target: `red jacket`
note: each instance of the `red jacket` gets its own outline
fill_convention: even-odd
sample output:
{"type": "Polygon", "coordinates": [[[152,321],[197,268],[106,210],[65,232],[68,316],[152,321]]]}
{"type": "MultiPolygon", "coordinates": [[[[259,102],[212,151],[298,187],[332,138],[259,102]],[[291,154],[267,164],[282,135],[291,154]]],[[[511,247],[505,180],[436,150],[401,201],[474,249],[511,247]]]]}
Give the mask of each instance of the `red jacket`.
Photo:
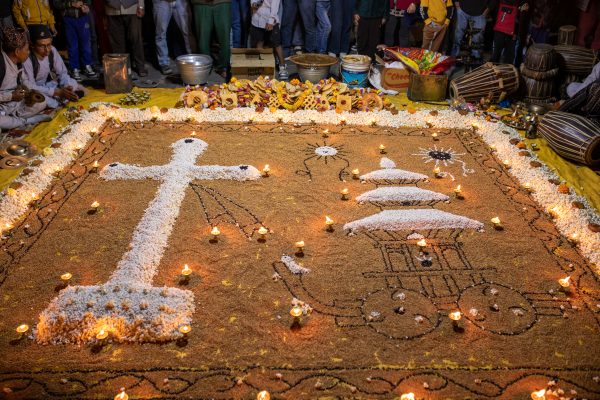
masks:
{"type": "Polygon", "coordinates": [[[409,7],[411,3],[414,3],[417,8],[418,9],[420,2],[420,0],[390,0],[390,9],[405,10],[409,7]]]}

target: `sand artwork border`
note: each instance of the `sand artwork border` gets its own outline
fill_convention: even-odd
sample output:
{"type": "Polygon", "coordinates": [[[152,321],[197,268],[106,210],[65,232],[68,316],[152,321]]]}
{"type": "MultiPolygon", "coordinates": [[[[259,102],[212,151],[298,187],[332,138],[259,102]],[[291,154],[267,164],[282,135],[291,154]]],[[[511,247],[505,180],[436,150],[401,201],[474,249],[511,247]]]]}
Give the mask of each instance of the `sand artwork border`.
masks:
{"type": "MultiPolygon", "coordinates": [[[[199,111],[187,109],[123,109],[110,104],[97,104],[89,111],[84,111],[79,119],[58,133],[53,145],[45,150],[29,173],[19,176],[17,187],[6,191],[0,201],[0,226],[6,233],[17,226],[30,207],[52,184],[56,173],[68,167],[107,124],[143,123],[150,120],[167,122],[216,123],[223,122],[254,123],[371,125],[381,127],[443,128],[470,130],[480,136],[495,156],[524,187],[531,189],[530,194],[552,218],[559,231],[568,238],[575,238],[579,252],[597,268],[600,263],[600,233],[592,231],[588,225],[600,223],[600,217],[585,199],[570,190],[567,194],[559,191],[556,182],[559,178],[532,153],[526,158],[516,143],[521,138],[513,128],[449,110],[432,113],[426,111],[392,113],[388,111],[349,113],[306,111],[289,112],[282,110],[258,113],[249,108],[207,110],[199,111]]],[[[124,342],[158,342],[181,339],[185,334],[180,328],[191,323],[194,310],[192,294],[182,289],[151,286],[153,271],[166,247],[165,238],[176,215],[165,216],[156,212],[171,207],[159,202],[172,200],[171,195],[161,197],[160,188],[156,198],[149,206],[140,225],[146,224],[159,234],[142,237],[134,235],[132,242],[141,241],[157,251],[147,255],[154,263],[145,263],[150,269],[123,269],[112,274],[120,274],[120,279],[112,279],[102,285],[82,287],[73,286],[63,290],[40,316],[40,323],[31,335],[38,343],[49,344],[76,343],[94,343],[98,320],[102,320],[102,307],[94,308],[99,303],[97,296],[112,296],[116,304],[126,303],[137,309],[156,309],[154,302],[160,302],[162,315],[138,313],[138,320],[125,321],[110,327],[124,342]],[[77,328],[58,311],[66,304],[82,304],[77,328]],[[132,330],[130,326],[145,326],[146,321],[153,321],[152,328],[132,330]],[[94,315],[87,323],[79,323],[91,309],[94,315]]],[[[194,166],[195,156],[204,150],[206,143],[199,139],[187,138],[174,143],[172,162],[164,166],[139,168],[120,164],[103,167],[99,176],[104,179],[151,179],[159,181],[180,196],[182,183],[169,181],[169,176],[190,174],[193,178],[247,180],[260,179],[260,172],[253,166],[194,166]],[[177,158],[178,145],[198,148],[185,161],[177,158]]],[[[409,197],[419,201],[444,201],[448,196],[416,188],[375,188],[356,200],[374,203],[394,202],[409,197]]],[[[350,222],[344,228],[350,233],[397,227],[406,222],[406,216],[399,211],[385,211],[364,219],[350,222]]],[[[361,176],[360,180],[371,181],[390,179],[409,180],[426,180],[426,176],[396,169],[393,160],[382,157],[379,170],[361,176]]],[[[290,274],[300,275],[309,274],[312,267],[307,268],[295,263],[293,258],[283,254],[280,261],[290,274]]],[[[455,222],[465,228],[482,229],[483,223],[466,218],[455,218],[455,222]]],[[[232,379],[241,372],[233,370],[220,372],[222,379],[232,379]]],[[[250,367],[245,369],[246,375],[259,374],[259,370],[250,367]]],[[[332,372],[337,378],[351,372],[342,370],[332,372]]],[[[440,211],[434,217],[447,221],[449,217],[440,211]]],[[[7,271],[0,269],[0,285],[5,280],[7,271]]],[[[96,167],[82,159],[86,171],[96,167]]],[[[310,306],[300,302],[303,312],[310,312],[310,306]]],[[[39,375],[54,375],[53,371],[40,371],[39,375]]],[[[215,377],[207,372],[199,381],[215,377]]],[[[145,380],[152,381],[151,373],[145,373],[145,380]]],[[[285,374],[304,373],[290,370],[285,374]]],[[[526,370],[515,368],[514,373],[526,370]]],[[[506,382],[505,388],[515,382],[506,382]]],[[[140,232],[149,231],[142,226],[140,232]]],[[[400,385],[406,377],[395,383],[400,385]]],[[[537,373],[527,369],[527,374],[537,373]]]]}

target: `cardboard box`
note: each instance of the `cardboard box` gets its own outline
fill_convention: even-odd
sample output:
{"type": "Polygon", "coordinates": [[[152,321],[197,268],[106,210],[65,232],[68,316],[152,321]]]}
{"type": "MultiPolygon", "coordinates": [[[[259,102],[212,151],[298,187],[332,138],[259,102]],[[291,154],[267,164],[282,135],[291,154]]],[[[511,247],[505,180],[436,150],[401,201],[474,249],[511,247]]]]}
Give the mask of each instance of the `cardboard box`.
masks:
{"type": "Polygon", "coordinates": [[[257,49],[233,48],[231,51],[231,75],[237,78],[254,79],[258,77],[267,75],[273,77],[275,73],[275,60],[272,48],[257,49]]]}
{"type": "Polygon", "coordinates": [[[381,84],[384,89],[389,90],[395,90],[399,92],[406,92],[408,88],[409,82],[409,78],[410,74],[408,70],[403,68],[390,68],[384,67],[382,73],[381,84]]]}

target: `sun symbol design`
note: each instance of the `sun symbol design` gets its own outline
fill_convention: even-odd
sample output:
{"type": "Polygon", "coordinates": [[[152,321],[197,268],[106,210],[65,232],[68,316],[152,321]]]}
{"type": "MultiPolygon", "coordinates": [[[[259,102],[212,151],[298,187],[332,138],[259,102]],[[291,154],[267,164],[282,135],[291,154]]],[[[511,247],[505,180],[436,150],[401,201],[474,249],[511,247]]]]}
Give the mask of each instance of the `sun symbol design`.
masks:
{"type": "Polygon", "coordinates": [[[345,151],[342,145],[329,144],[325,141],[322,143],[308,143],[304,150],[306,157],[303,161],[306,170],[301,170],[297,171],[298,174],[305,175],[312,179],[312,173],[307,163],[312,160],[322,160],[327,165],[333,161],[342,161],[344,166],[339,172],[338,176],[341,181],[349,174],[344,170],[349,166],[349,162],[346,158],[347,153],[345,151]]]}
{"type": "Polygon", "coordinates": [[[326,165],[332,158],[332,160],[342,159],[346,154],[342,145],[334,145],[323,142],[323,144],[316,143],[314,144],[308,144],[305,150],[305,154],[310,158],[316,157],[318,160],[323,159],[326,165]]]}
{"type": "MultiPolygon", "coordinates": [[[[436,168],[442,165],[447,167],[456,163],[461,164],[463,176],[474,173],[474,170],[468,168],[466,162],[461,159],[461,156],[465,155],[465,153],[459,153],[451,148],[438,148],[434,144],[434,148],[419,148],[419,152],[411,155],[420,156],[426,164],[433,162],[436,168]]],[[[451,173],[450,176],[454,179],[451,173]]]]}

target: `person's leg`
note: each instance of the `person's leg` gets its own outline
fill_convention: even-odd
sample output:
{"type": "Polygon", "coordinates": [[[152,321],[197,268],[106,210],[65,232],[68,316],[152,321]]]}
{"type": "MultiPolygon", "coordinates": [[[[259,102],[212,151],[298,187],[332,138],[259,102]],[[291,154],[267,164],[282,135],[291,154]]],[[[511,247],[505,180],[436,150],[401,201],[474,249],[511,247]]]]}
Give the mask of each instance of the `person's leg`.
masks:
{"type": "Polygon", "coordinates": [[[466,13],[461,10],[462,9],[457,9],[457,13],[456,26],[454,34],[454,40],[451,54],[454,58],[460,53],[461,43],[463,39],[465,31],[468,25],[469,19],[466,13]]]}
{"type": "Polygon", "coordinates": [[[316,4],[317,31],[317,52],[323,54],[327,53],[327,44],[330,32],[331,32],[331,24],[329,18],[330,1],[328,0],[326,1],[317,1],[316,4]]]}
{"type": "Polygon", "coordinates": [[[448,26],[444,24],[436,30],[435,36],[432,43],[431,50],[437,52],[441,47],[443,43],[448,26]]]}
{"type": "Polygon", "coordinates": [[[576,44],[583,47],[586,47],[586,39],[593,31],[597,20],[595,6],[594,1],[592,0],[589,5],[589,10],[585,12],[581,12],[579,17],[578,32],[576,44]]]}
{"type": "Polygon", "coordinates": [[[242,28],[240,4],[241,0],[231,0],[231,39],[232,47],[237,48],[241,48],[241,32],[242,28]]]}
{"type": "Polygon", "coordinates": [[[412,25],[413,21],[413,17],[405,14],[405,16],[399,18],[398,23],[400,25],[399,30],[399,35],[398,45],[402,47],[409,47],[410,33],[410,29],[412,25]]]}
{"type": "Polygon", "coordinates": [[[216,70],[226,71],[229,67],[231,50],[230,49],[231,10],[231,3],[221,3],[213,6],[213,21],[219,45],[219,59],[216,66],[216,70]]]}
{"type": "Polygon", "coordinates": [[[368,27],[369,23],[367,18],[362,18],[362,16],[359,20],[357,30],[357,46],[358,54],[366,55],[368,50],[368,38],[369,34],[368,27]]]}
{"type": "Polygon", "coordinates": [[[423,31],[423,39],[422,48],[426,49],[430,49],[431,46],[434,38],[436,30],[431,26],[429,25],[425,25],[423,31]]]}
{"type": "Polygon", "coordinates": [[[511,64],[515,65],[515,56],[517,49],[517,47],[518,43],[516,39],[513,39],[512,35],[506,35],[505,38],[505,42],[504,59],[504,63],[511,64]]]}
{"type": "Polygon", "coordinates": [[[353,26],[353,15],[355,4],[355,0],[348,0],[344,2],[342,21],[342,25],[340,47],[340,54],[343,55],[347,54],[350,50],[351,34],[351,30],[353,26]]]}
{"type": "Polygon", "coordinates": [[[92,57],[91,48],[89,15],[83,15],[77,19],[78,29],[79,46],[79,50],[81,54],[81,58],[84,66],[92,66],[92,57]]]}
{"type": "Polygon", "coordinates": [[[596,18],[596,27],[591,45],[590,48],[597,51],[600,50],[600,20],[596,18]]]}
{"type": "Polygon", "coordinates": [[[167,41],[167,29],[172,16],[171,2],[163,0],[153,0],[153,14],[155,26],[155,39],[157,58],[159,66],[166,66],[170,64],[169,55],[169,51],[167,41]]]}
{"type": "Polygon", "coordinates": [[[127,53],[126,47],[127,39],[126,31],[123,16],[107,16],[108,30],[108,37],[111,50],[114,53],[124,54],[127,53]]]}
{"type": "Polygon", "coordinates": [[[481,31],[473,35],[473,45],[480,48],[472,51],[473,57],[478,58],[482,58],[481,51],[483,50],[484,40],[484,35],[486,24],[486,17],[482,15],[478,16],[472,17],[473,23],[473,27],[481,31]]]}
{"type": "Polygon", "coordinates": [[[175,20],[182,34],[184,40],[185,48],[188,53],[192,53],[196,47],[194,38],[191,32],[190,14],[189,3],[185,0],[176,0],[174,6],[173,13],[175,20]]]}
{"type": "Polygon", "coordinates": [[[305,36],[305,48],[308,53],[313,53],[317,51],[317,42],[316,19],[316,0],[299,0],[299,9],[303,24],[304,28],[305,36]]]}
{"type": "Polygon", "coordinates": [[[248,44],[248,38],[250,22],[251,15],[250,8],[250,0],[239,0],[240,10],[241,31],[240,32],[240,45],[242,48],[246,48],[248,44]]]}
{"type": "Polygon", "coordinates": [[[144,53],[142,36],[141,27],[141,18],[137,17],[137,15],[126,15],[126,20],[128,31],[128,39],[132,49],[132,53],[133,59],[135,63],[138,74],[143,74],[148,72],[145,65],[145,57],[144,53]]]}
{"type": "Polygon", "coordinates": [[[340,48],[342,29],[342,20],[344,13],[342,8],[344,7],[342,0],[331,0],[331,9],[330,15],[331,31],[328,43],[328,52],[337,55],[341,52],[340,48]]]}
{"type": "Polygon", "coordinates": [[[198,51],[202,54],[211,56],[210,48],[210,44],[212,28],[212,13],[209,5],[197,5],[193,5],[196,35],[198,42],[198,51]]]}
{"type": "Polygon", "coordinates": [[[399,29],[399,26],[402,22],[398,16],[390,15],[384,27],[384,44],[387,46],[395,46],[398,42],[397,37],[397,33],[399,29]]]}
{"type": "Polygon", "coordinates": [[[297,13],[297,0],[282,0],[282,6],[283,10],[281,26],[282,45],[284,52],[284,56],[290,56],[292,53],[292,43],[293,33],[295,26],[296,17],[297,13]]]}
{"type": "Polygon", "coordinates": [[[81,68],[79,61],[79,47],[78,49],[79,42],[77,30],[77,23],[76,18],[65,16],[63,20],[65,28],[65,32],[67,41],[67,46],[69,61],[69,65],[72,70],[80,70],[81,68]]]}
{"type": "Polygon", "coordinates": [[[95,14],[92,6],[88,15],[89,22],[90,38],[90,47],[92,59],[93,66],[98,66],[100,63],[98,51],[98,39],[96,29],[95,14]]]}
{"type": "Polygon", "coordinates": [[[381,18],[369,18],[369,25],[368,29],[370,33],[368,36],[368,51],[367,55],[370,57],[372,61],[375,61],[375,52],[376,54],[378,44],[380,44],[381,30],[381,18]]]}

